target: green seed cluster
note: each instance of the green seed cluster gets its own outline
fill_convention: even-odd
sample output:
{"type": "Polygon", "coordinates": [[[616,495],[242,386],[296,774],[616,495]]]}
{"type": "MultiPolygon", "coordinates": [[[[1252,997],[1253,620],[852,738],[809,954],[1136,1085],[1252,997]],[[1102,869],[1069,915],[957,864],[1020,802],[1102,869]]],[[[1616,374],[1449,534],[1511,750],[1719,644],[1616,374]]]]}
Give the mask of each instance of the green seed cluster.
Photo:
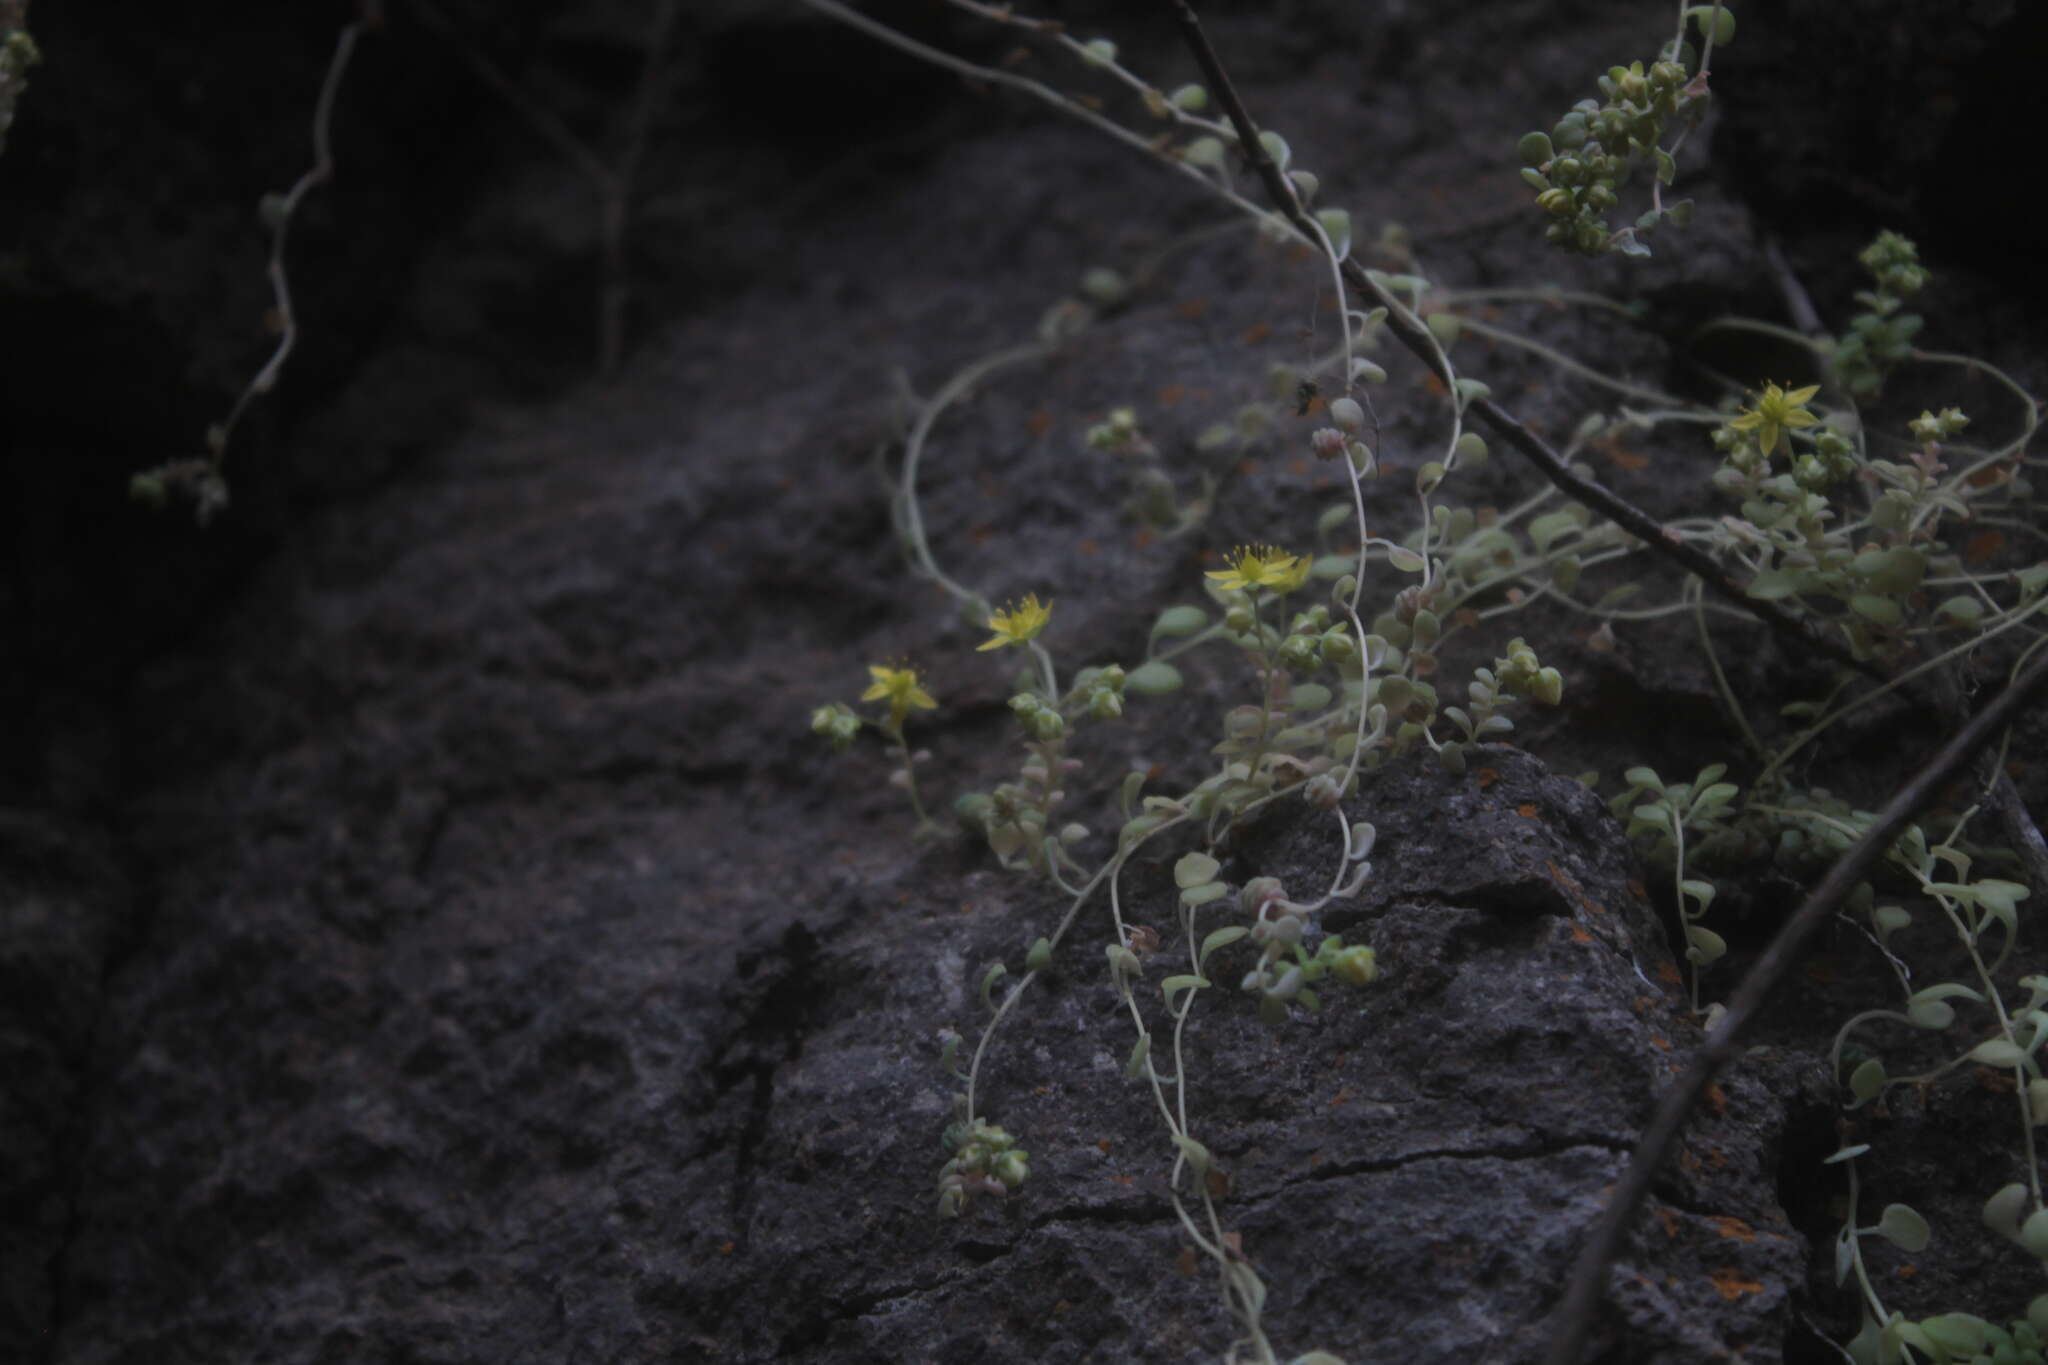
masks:
{"type": "Polygon", "coordinates": [[[1704,90],[1695,90],[1684,67],[1674,60],[1658,60],[1646,70],[1641,62],[1613,67],[1599,82],[1605,101],[1582,100],[1549,131],[1526,134],[1519,144],[1525,182],[1538,191],[1537,204],[1554,219],[1545,232],[1549,242],[1592,257],[1615,251],[1644,256],[1649,251],[1634,239],[1666,217],[1682,225],[1690,216],[1690,201],[1644,214],[1632,228],[1612,231],[1605,216],[1619,203],[1619,191],[1643,157],[1653,158],[1659,182],[1672,183],[1676,162],[1659,144],[1671,119],[1706,98],[1704,90]]]}
{"type": "Polygon", "coordinates": [[[1921,316],[1900,311],[1905,300],[1918,293],[1929,282],[1928,272],[1918,263],[1916,247],[1909,239],[1887,230],[1860,254],[1858,260],[1872,275],[1877,288],[1854,295],[1865,311],[1852,318],[1848,333],[1835,344],[1832,363],[1836,381],[1859,398],[1877,394],[1889,374],[1911,356],[1911,342],[1923,323],[1921,316]]]}

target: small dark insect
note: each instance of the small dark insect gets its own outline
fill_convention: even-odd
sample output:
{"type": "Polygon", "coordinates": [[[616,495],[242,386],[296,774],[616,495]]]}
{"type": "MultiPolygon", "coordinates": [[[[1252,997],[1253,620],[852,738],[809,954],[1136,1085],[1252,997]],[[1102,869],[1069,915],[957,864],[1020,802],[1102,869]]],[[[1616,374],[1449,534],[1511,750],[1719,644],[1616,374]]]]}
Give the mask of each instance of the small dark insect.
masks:
{"type": "Polygon", "coordinates": [[[1319,395],[1319,387],[1314,381],[1304,377],[1298,380],[1296,391],[1297,405],[1297,416],[1304,416],[1309,413],[1311,405],[1319,395]]]}

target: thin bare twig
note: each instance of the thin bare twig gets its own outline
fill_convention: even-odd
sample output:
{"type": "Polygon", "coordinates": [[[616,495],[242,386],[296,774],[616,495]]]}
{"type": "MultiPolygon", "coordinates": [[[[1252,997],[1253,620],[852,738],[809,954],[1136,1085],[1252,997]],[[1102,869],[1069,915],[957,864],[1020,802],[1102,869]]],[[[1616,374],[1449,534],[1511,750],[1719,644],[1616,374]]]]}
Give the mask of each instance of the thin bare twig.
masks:
{"type": "Polygon", "coordinates": [[[1683,1077],[1665,1093],[1603,1215],[1581,1253],[1557,1318],[1547,1365],[1577,1365],[1602,1295],[1608,1267],[1698,1100],[1724,1067],[1736,1057],[1740,1038],[1774,988],[1791,970],[1803,945],[1869,873],[1919,812],[2048,680],[2048,651],[2042,652],[2011,685],[1959,730],[1924,767],[1896,792],[1855,845],[1836,862],[1822,882],[1778,932],[1743,979],[1683,1077]]]}
{"type": "Polygon", "coordinates": [[[494,90],[551,146],[588,180],[599,201],[601,272],[598,308],[600,374],[610,378],[623,360],[625,320],[630,288],[625,247],[633,186],[651,128],[662,61],[679,15],[676,0],[656,0],[644,49],[640,79],[626,144],[617,167],[609,166],[555,114],[541,105],[485,53],[463,35],[432,0],[414,0],[415,8],[426,21],[452,43],[471,71],[494,90]]]}

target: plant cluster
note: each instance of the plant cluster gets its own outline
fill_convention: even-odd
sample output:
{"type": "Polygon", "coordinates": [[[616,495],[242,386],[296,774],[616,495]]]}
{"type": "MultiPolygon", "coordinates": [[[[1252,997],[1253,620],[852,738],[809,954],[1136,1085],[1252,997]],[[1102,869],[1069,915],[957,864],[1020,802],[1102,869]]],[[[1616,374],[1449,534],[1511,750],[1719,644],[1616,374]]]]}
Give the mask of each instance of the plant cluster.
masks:
{"type": "Polygon", "coordinates": [[[1735,19],[1725,5],[1696,5],[1685,10],[1704,40],[1699,52],[1681,34],[1668,43],[1647,70],[1641,61],[1611,68],[1598,82],[1603,99],[1582,99],[1546,133],[1530,132],[1519,143],[1524,181],[1537,192],[1536,205],[1552,218],[1545,235],[1551,243],[1586,256],[1652,254],[1639,238],[1666,221],[1683,228],[1691,219],[1691,200],[1664,205],[1661,191],[1676,179],[1675,150],[1684,137],[1682,130],[1668,149],[1661,144],[1673,126],[1694,118],[1709,99],[1709,64],[1714,44],[1733,40],[1735,19]],[[1645,160],[1654,164],[1653,203],[1628,226],[1612,230],[1606,216],[1618,206],[1622,189],[1645,160]]]}
{"type": "MultiPolygon", "coordinates": [[[[1470,745],[1512,731],[1511,704],[1557,705],[1565,682],[1524,635],[1488,647],[1497,620],[1543,600],[1596,620],[1595,649],[1629,621],[1690,614],[1731,719],[1746,741],[1743,782],[1722,762],[1681,783],[1632,767],[1610,803],[1649,862],[1667,877],[1694,1009],[1712,1024],[1711,970],[1729,951],[1715,920],[1720,882],[1770,863],[1799,878],[1815,876],[1869,829],[1871,817],[1804,778],[1796,759],[1845,719],[2010,645],[2037,650],[2048,563],[2008,567],[2003,530],[2027,525],[2036,404],[2016,383],[1979,361],[1914,349],[1917,321],[1899,308],[1927,282],[1910,243],[1887,232],[1861,258],[1877,282],[1839,342],[1736,318],[1713,324],[1784,335],[1810,349],[1819,383],[1755,382],[1708,408],[1597,370],[1475,316],[1478,308],[1521,300],[1629,311],[1598,296],[1521,290],[1456,292],[1436,287],[1394,231],[1380,240],[1399,273],[1366,270],[1353,259],[1349,214],[1306,208],[1322,187],[1276,132],[1205,118],[1209,89],[1155,87],[1119,64],[1114,44],[972,0],[950,4],[1050,41],[1170,127],[1146,138],[1106,116],[1103,101],[936,52],[827,0],[809,2],[928,60],[1041,98],[1192,178],[1272,234],[1312,243],[1329,273],[1368,305],[1340,308],[1341,346],[1305,367],[1268,374],[1268,396],[1204,431],[1197,454],[1270,432],[1326,402],[1306,452],[1340,471],[1347,494],[1317,517],[1313,550],[1240,545],[1204,576],[1203,599],[1170,606],[1153,620],[1142,657],[1095,663],[1059,681],[1051,606],[1030,595],[1003,611],[936,563],[918,499],[918,472],[933,425],[978,382],[1066,343],[1127,293],[1123,275],[1096,266],[1048,316],[1037,341],[972,364],[911,411],[891,500],[908,561],[991,633],[980,649],[1027,651],[1010,701],[1024,754],[1015,779],[957,800],[955,818],[1005,867],[1047,883],[1067,906],[999,999],[1000,961],[981,976],[987,1019],[964,1070],[953,1067],[962,1037],[945,1033],[945,1060],[963,1082],[936,1186],[942,1214],[962,1214],[972,1196],[1015,1193],[1028,1167],[1009,1134],[989,1123],[978,1081],[984,1056],[1033,981],[1054,969],[1084,906],[1107,904],[1107,981],[1132,1026],[1127,1076],[1148,1091],[1168,1130],[1173,1215],[1211,1264],[1241,1333],[1229,1356],[1278,1361],[1262,1322],[1265,1287],[1223,1223],[1191,1107],[1182,1040],[1197,1001],[1230,978],[1271,1026],[1320,1008],[1327,989],[1370,987],[1380,968],[1372,949],[1318,932],[1318,912],[1369,878],[1373,828],[1344,814],[1362,771],[1418,749],[1460,773],[1470,745]],[[1184,655],[1206,646],[1235,659],[1246,695],[1220,715],[1211,771],[1180,789],[1146,795],[1143,772],[1123,778],[1113,851],[1091,860],[1092,830],[1060,809],[1088,764],[1080,743],[1091,725],[1144,722],[1143,700],[1180,689],[1184,655]],[[1662,524],[1590,496],[1569,462],[1588,442],[1675,425],[1707,431],[1720,460],[1711,484],[1736,510],[1662,524]],[[1387,370],[1362,354],[1393,334],[1443,383],[1442,441],[1412,475],[1412,523],[1392,531],[1369,525],[1362,481],[1378,475],[1381,432],[1366,392],[1387,370]],[[1503,413],[1451,357],[1468,333],[1525,349],[1617,397],[1614,410],[1587,412],[1562,452],[1550,452],[1503,413]],[[1758,717],[1727,681],[1709,619],[1749,611],[1843,664],[1831,691],[1758,717]],[[1287,799],[1333,824],[1336,872],[1327,888],[1299,900],[1272,876],[1221,877],[1235,830],[1287,799]],[[1862,407],[1907,362],[1972,370],[2017,399],[2018,423],[1994,414],[2003,439],[1971,445],[1972,420],[1954,407],[1874,426],[1862,407]],[[1554,485],[1508,508],[1460,503],[1460,475],[1490,458],[1475,417],[1544,465],[1554,485]],[[1120,885],[1137,852],[1175,840],[1176,923],[1164,931],[1126,918],[1120,885]],[[1679,561],[1689,574],[1672,600],[1643,604],[1646,553],[1679,561]],[[1443,661],[1452,646],[1492,661],[1447,695],[1443,661]],[[1234,178],[1248,164],[1280,207],[1252,205],[1234,178]],[[1185,959],[1148,990],[1148,973],[1176,951],[1185,959]]],[[[1705,100],[1711,50],[1733,37],[1733,16],[1720,4],[1690,6],[1656,63],[1610,69],[1601,93],[1519,147],[1554,242],[1585,254],[1647,255],[1638,236],[1686,207],[1663,204],[1683,117],[1705,100]],[[1634,165],[1655,164],[1651,210],[1620,231],[1605,221],[1634,165]]],[[[1916,990],[1896,956],[1912,1028],[1947,1031],[1958,1000],[1985,1007],[1999,1026],[1950,1060],[2013,1071],[2029,1180],[1995,1194],[1986,1221],[2035,1256],[2048,1248],[2031,1126],[2048,1116],[2037,1051],[2048,1034],[2048,978],[2001,984],[2026,887],[2000,877],[1970,880],[1960,826],[1942,846],[1915,835],[1894,854],[1921,899],[1942,909],[1979,968],[1975,981],[1916,990]],[[2005,933],[1997,958],[1984,962],[1977,943],[1992,926],[2005,933]]],[[[1960,1313],[1907,1322],[1873,1290],[1856,1251],[1865,1233],[1907,1243],[1930,1233],[1902,1204],[1867,1229],[1854,1226],[1854,1151],[1843,1152],[1853,1184],[1842,1271],[1859,1273],[1865,1329],[1846,1349],[1860,1361],[2034,1358],[2048,1296],[2009,1329],[1960,1313]]],[[[1083,444],[1129,462],[1132,516],[1174,536],[1199,532],[1215,499],[1214,477],[1185,505],[1137,406],[1120,406],[1086,429],[1083,444]]],[[[842,749],[865,723],[888,739],[920,817],[904,728],[916,675],[891,694],[877,665],[868,699],[890,701],[888,718],[863,721],[843,703],[820,708],[813,726],[842,749]]],[[[1852,904],[1884,951],[1908,912],[1865,885],[1852,904]]],[[[1856,1107],[1896,1084],[1873,1055],[1853,1054],[1843,1082],[1856,1107]]]]}

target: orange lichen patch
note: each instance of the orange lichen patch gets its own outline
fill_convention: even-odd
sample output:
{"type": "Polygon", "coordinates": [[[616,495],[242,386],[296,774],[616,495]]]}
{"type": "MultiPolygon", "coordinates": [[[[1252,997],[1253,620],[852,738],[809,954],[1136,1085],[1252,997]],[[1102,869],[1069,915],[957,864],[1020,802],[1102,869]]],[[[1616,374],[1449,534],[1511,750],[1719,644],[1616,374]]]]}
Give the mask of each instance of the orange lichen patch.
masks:
{"type": "Polygon", "coordinates": [[[970,540],[976,544],[984,544],[994,536],[995,528],[988,524],[981,524],[970,528],[969,533],[970,540]]]}
{"type": "Polygon", "coordinates": [[[1763,1289],[1761,1282],[1743,1277],[1740,1271],[1734,1268],[1724,1267],[1711,1272],[1710,1277],[1718,1292],[1724,1299],[1732,1302],[1746,1296],[1761,1293],[1763,1289]]]}
{"type": "Polygon", "coordinates": [[[1911,1263],[1905,1263],[1896,1267],[1893,1272],[1895,1277],[1902,1280],[1910,1280],[1919,1274],[1917,1266],[1911,1263]]]}
{"type": "Polygon", "coordinates": [[[1670,985],[1677,986],[1683,984],[1683,978],[1673,959],[1667,959],[1660,963],[1657,972],[1658,979],[1670,985]]]}
{"type": "Polygon", "coordinates": [[[1439,377],[1432,370],[1424,373],[1422,387],[1433,396],[1442,396],[1447,393],[1447,389],[1439,377]]]}
{"type": "Polygon", "coordinates": [[[1247,458],[1238,462],[1237,472],[1246,476],[1252,476],[1257,473],[1258,465],[1256,460],[1247,458]]]}
{"type": "Polygon", "coordinates": [[[1185,1278],[1192,1278],[1198,1273],[1199,1265],[1194,1247],[1183,1247],[1175,1258],[1175,1271],[1185,1278]]]}
{"type": "Polygon", "coordinates": [[[1109,1139],[1102,1139],[1096,1145],[1098,1150],[1107,1157],[1113,1150],[1113,1145],[1109,1139]]]}
{"type": "Polygon", "coordinates": [[[2005,537],[1998,530],[1984,530],[1972,536],[1965,542],[1962,553],[1965,562],[1973,565],[1983,563],[1996,555],[2004,547],[2005,537]]]}
{"type": "Polygon", "coordinates": [[[1339,1090],[1328,1102],[1331,1107],[1340,1107],[1355,1097],[1355,1091],[1348,1086],[1339,1090]]]}
{"type": "Polygon", "coordinates": [[[1658,1206],[1654,1211],[1656,1217],[1668,1238],[1676,1239],[1679,1235],[1680,1228],[1678,1215],[1675,1210],[1664,1206],[1658,1206]]]}
{"type": "Polygon", "coordinates": [[[1297,457],[1289,461],[1287,468],[1290,473],[1299,476],[1304,476],[1310,473],[1310,467],[1306,458],[1297,457]]]}
{"type": "Polygon", "coordinates": [[[1052,427],[1054,423],[1053,415],[1047,407],[1040,407],[1029,414],[1025,423],[1027,431],[1034,438],[1043,437],[1052,427]]]}
{"type": "Polygon", "coordinates": [[[1976,471],[1966,478],[1966,483],[1975,488],[1993,487],[2009,481],[2012,476],[2012,468],[2006,464],[1995,464],[1976,471]]]}
{"type": "Polygon", "coordinates": [[[1630,879],[1626,884],[1626,888],[1632,896],[1640,900],[1647,898],[1647,888],[1640,879],[1630,879]]]}
{"type": "Polygon", "coordinates": [[[1143,549],[1147,548],[1154,542],[1155,536],[1149,529],[1141,528],[1133,534],[1133,543],[1136,548],[1143,549]]]}
{"type": "Polygon", "coordinates": [[[1050,1095],[1053,1091],[1052,1086],[1048,1084],[1038,1086],[1034,1089],[1033,1094],[1040,1097],[1050,1095]]]}
{"type": "Polygon", "coordinates": [[[1112,1182],[1127,1186],[1133,1185],[1135,1177],[1130,1175],[1111,1176],[1112,1182]]]}
{"type": "Polygon", "coordinates": [[[1570,934],[1573,941],[1585,944],[1595,943],[1597,939],[1580,925],[1574,924],[1571,929],[1570,934]]]}
{"type": "Polygon", "coordinates": [[[1212,1166],[1205,1172],[1205,1182],[1211,1198],[1222,1199],[1228,1196],[1231,1188],[1231,1183],[1229,1175],[1218,1167],[1212,1166]]]}
{"type": "Polygon", "coordinates": [[[1256,322],[1245,328],[1240,337],[1242,344],[1249,345],[1258,345],[1268,339],[1273,331],[1271,325],[1265,322],[1256,322]]]}
{"type": "Polygon", "coordinates": [[[1155,402],[1162,407],[1169,407],[1173,406],[1186,396],[1186,389],[1184,385],[1177,383],[1170,383],[1161,387],[1155,394],[1155,402]]]}
{"type": "Polygon", "coordinates": [[[1669,1051],[1672,1046],[1669,1040],[1658,1036],[1652,1036],[1650,1040],[1651,1044],[1661,1050],[1669,1051]]]}
{"type": "Polygon", "coordinates": [[[1209,299],[1201,297],[1195,297],[1182,301],[1175,309],[1176,314],[1181,320],[1193,321],[1202,318],[1210,307],[1209,299]]]}
{"type": "Polygon", "coordinates": [[[1703,1095],[1702,1102],[1709,1111],[1717,1117],[1725,1114],[1727,1106],[1726,1093],[1718,1083],[1710,1083],[1703,1095]]]}
{"type": "Polygon", "coordinates": [[[1590,897],[1575,878],[1557,866],[1554,860],[1546,860],[1546,869],[1553,882],[1570,895],[1581,910],[1592,915],[1600,915],[1605,913],[1604,907],[1590,897]]]}
{"type": "Polygon", "coordinates": [[[1093,556],[1100,552],[1099,544],[1091,539],[1083,539],[1076,544],[1075,549],[1078,554],[1086,556],[1093,556]]]}
{"type": "Polygon", "coordinates": [[[1638,995],[1631,1000],[1631,1011],[1639,1017],[1646,1015],[1652,1007],[1651,997],[1638,995]]]}
{"type": "Polygon", "coordinates": [[[1516,814],[1522,818],[1535,820],[1540,818],[1540,811],[1538,806],[1532,803],[1524,803],[1516,807],[1516,814]]]}
{"type": "Polygon", "coordinates": [[[2005,1070],[1995,1070],[1981,1066],[1975,1069],[1978,1086],[1988,1091],[2001,1094],[2012,1094],[2016,1087],[2016,1082],[2012,1072],[2005,1070]]]}
{"type": "Polygon", "coordinates": [[[1073,1305],[1065,1299],[1059,1299],[1053,1306],[1052,1311],[1057,1315],[1063,1315],[1071,1311],[1073,1305]]]}
{"type": "Polygon", "coordinates": [[[1502,779],[1498,770],[1488,767],[1480,768],[1476,775],[1478,785],[1483,791],[1502,779]]]}
{"type": "Polygon", "coordinates": [[[1712,1216],[1709,1221],[1714,1223],[1722,1237],[1747,1242],[1755,1240],[1757,1235],[1752,1227],[1742,1219],[1729,1216],[1712,1216]]]}
{"type": "Polygon", "coordinates": [[[736,1242],[733,1240],[724,1240],[719,1247],[719,1254],[723,1256],[730,1256],[736,1251],[736,1242]]]}

